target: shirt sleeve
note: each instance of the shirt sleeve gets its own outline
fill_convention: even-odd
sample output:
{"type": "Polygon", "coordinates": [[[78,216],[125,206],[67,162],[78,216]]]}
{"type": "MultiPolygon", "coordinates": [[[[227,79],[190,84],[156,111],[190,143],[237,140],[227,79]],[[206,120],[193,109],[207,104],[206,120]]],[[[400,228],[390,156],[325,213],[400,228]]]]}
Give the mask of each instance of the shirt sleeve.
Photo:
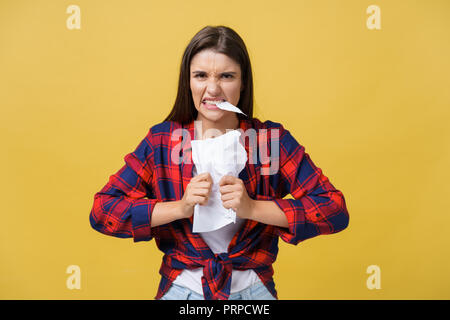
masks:
{"type": "Polygon", "coordinates": [[[302,241],[319,235],[336,233],[346,228],[349,222],[349,217],[344,197],[341,191],[337,190],[323,173],[321,169],[316,167],[305,150],[288,131],[281,126],[280,135],[280,189],[283,196],[291,194],[294,199],[285,199],[277,198],[273,200],[287,216],[289,228],[275,227],[276,232],[283,241],[295,245],[302,241]]]}
{"type": "Polygon", "coordinates": [[[128,238],[133,237],[134,242],[143,241],[150,241],[153,237],[151,227],[151,214],[157,201],[155,198],[151,185],[152,178],[153,148],[151,144],[151,128],[147,135],[140,143],[134,152],[128,154],[124,157],[125,165],[117,172],[110,176],[108,183],[98,192],[94,195],[94,203],[90,215],[90,223],[93,229],[105,234],[121,238],[128,238]]]}

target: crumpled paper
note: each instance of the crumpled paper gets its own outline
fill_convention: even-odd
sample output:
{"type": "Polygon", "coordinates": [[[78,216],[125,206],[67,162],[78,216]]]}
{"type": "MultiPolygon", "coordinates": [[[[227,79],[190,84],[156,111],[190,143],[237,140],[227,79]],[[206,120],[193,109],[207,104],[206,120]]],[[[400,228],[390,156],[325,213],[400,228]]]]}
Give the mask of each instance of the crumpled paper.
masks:
{"type": "Polygon", "coordinates": [[[219,188],[219,182],[222,177],[226,175],[231,175],[238,178],[240,172],[244,169],[247,161],[247,153],[244,147],[240,142],[240,137],[241,133],[237,130],[233,130],[217,137],[191,141],[192,153],[192,159],[194,163],[197,174],[209,172],[213,180],[212,189],[206,205],[196,204],[194,208],[193,227],[193,232],[207,232],[216,230],[236,221],[236,212],[232,209],[227,209],[222,205],[221,194],[219,188]]]}

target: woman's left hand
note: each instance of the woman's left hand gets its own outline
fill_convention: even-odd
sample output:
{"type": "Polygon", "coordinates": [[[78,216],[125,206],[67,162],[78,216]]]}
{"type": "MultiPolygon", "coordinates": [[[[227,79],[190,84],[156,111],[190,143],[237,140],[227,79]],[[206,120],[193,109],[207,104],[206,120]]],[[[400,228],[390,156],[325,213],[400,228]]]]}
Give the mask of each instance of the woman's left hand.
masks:
{"type": "Polygon", "coordinates": [[[250,219],[252,211],[253,202],[254,200],[249,197],[244,183],[241,179],[230,175],[224,175],[219,182],[219,188],[221,195],[221,199],[224,207],[228,209],[231,208],[235,211],[237,216],[244,219],[250,219]]]}

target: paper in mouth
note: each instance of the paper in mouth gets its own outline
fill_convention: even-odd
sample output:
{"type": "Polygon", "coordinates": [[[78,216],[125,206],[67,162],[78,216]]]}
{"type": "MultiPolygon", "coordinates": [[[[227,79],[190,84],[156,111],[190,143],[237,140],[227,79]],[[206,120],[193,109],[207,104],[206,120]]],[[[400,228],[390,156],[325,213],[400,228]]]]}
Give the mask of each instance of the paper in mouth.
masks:
{"type": "Polygon", "coordinates": [[[232,104],[226,101],[222,102],[214,102],[217,106],[219,108],[223,110],[230,111],[238,113],[241,113],[247,116],[245,113],[244,113],[238,108],[232,104]]]}

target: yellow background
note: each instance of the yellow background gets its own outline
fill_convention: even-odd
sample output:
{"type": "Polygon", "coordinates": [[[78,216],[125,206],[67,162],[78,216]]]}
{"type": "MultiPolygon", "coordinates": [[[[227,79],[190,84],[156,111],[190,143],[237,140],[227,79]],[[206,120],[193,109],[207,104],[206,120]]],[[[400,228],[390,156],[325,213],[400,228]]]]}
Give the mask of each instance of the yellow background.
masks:
{"type": "Polygon", "coordinates": [[[449,1],[360,1],[178,1],[33,1],[1,0],[0,5],[0,46],[1,166],[0,299],[154,299],[160,278],[159,271],[162,255],[153,242],[134,243],[131,239],[113,238],[94,231],[88,222],[94,195],[124,163],[123,157],[134,150],[153,124],[160,123],[174,105],[182,52],[196,32],[206,25],[227,25],[239,33],[247,45],[253,67],[255,83],[255,117],[282,123],[306,149],[315,163],[345,195],[350,215],[350,226],[341,233],[316,237],[294,246],[281,242],[274,278],[280,299],[450,299],[449,173],[450,39],[449,1]],[[81,7],[81,30],[68,30],[66,8],[73,3],[81,7]],[[381,30],[368,30],[366,8],[374,3],[381,8],[381,30]],[[69,290],[66,285],[68,265],[78,265],[81,269],[81,290],[69,290]],[[369,290],[366,285],[369,265],[378,265],[381,271],[381,289],[369,290]]]}

